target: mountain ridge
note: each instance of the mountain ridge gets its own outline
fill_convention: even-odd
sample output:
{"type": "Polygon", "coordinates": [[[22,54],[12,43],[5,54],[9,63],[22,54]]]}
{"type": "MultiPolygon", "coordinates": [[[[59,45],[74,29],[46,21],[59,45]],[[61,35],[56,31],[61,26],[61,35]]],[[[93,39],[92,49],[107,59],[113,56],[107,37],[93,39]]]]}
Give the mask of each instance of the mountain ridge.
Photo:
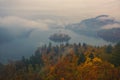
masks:
{"type": "MultiPolygon", "coordinates": [[[[75,33],[84,35],[92,37],[98,37],[102,38],[103,37],[97,34],[101,32],[102,32],[103,29],[103,31],[107,29],[107,31],[113,29],[118,28],[119,30],[120,26],[120,22],[116,20],[112,17],[108,15],[100,15],[96,17],[83,20],[79,23],[71,24],[66,26],[66,30],[67,29],[74,31],[75,33]]],[[[109,40],[110,42],[113,40],[109,40]]],[[[113,33],[111,32],[110,32],[111,34],[113,33]]],[[[117,38],[114,39],[117,39],[119,39],[117,38]]],[[[117,41],[119,40],[114,40],[117,41]]],[[[119,38],[119,36],[118,34],[118,36],[119,38]]],[[[113,37],[114,38],[114,36],[111,37],[113,37]]],[[[116,38],[117,36],[115,36],[116,38]]],[[[105,38],[104,40],[106,40],[105,38]]]]}

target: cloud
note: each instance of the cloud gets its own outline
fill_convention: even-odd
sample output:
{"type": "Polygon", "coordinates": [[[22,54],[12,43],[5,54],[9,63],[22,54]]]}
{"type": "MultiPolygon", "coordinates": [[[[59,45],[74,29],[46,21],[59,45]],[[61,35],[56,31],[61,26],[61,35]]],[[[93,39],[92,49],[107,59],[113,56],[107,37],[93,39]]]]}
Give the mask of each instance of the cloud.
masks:
{"type": "Polygon", "coordinates": [[[116,28],[120,28],[120,24],[116,23],[115,24],[111,24],[103,26],[101,29],[111,29],[116,28]]]}
{"type": "Polygon", "coordinates": [[[48,26],[44,23],[39,22],[32,20],[27,19],[15,16],[8,16],[6,17],[0,17],[0,26],[3,26],[9,28],[13,28],[11,27],[18,28],[25,28],[23,29],[30,28],[40,28],[42,30],[47,30],[48,28],[48,26]]]}
{"type": "Polygon", "coordinates": [[[16,34],[16,35],[22,33],[20,32],[28,31],[32,29],[48,30],[48,25],[45,23],[32,20],[27,19],[14,16],[9,16],[5,17],[0,17],[0,27],[3,27],[9,30],[11,33],[16,34]]]}
{"type": "Polygon", "coordinates": [[[48,31],[49,29],[53,29],[64,28],[64,21],[57,19],[59,20],[55,19],[51,19],[47,18],[43,19],[31,19],[15,16],[7,16],[3,17],[0,17],[0,32],[1,30],[0,35],[1,33],[0,38],[0,43],[4,43],[9,42],[16,39],[28,38],[33,32],[37,30],[42,31],[48,31]]]}
{"type": "Polygon", "coordinates": [[[28,19],[18,17],[14,16],[8,16],[4,17],[0,17],[0,43],[8,42],[13,40],[16,39],[25,38],[29,37],[30,34],[36,29],[38,29],[44,31],[48,30],[48,25],[44,22],[40,21],[36,21],[28,19]]]}

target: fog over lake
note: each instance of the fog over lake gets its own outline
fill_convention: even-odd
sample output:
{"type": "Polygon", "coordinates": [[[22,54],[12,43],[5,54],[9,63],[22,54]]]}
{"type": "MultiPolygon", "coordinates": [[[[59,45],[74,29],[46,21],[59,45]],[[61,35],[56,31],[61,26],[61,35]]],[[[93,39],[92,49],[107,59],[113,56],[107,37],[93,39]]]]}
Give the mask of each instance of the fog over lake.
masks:
{"type": "Polygon", "coordinates": [[[109,44],[109,43],[99,38],[95,38],[82,35],[79,35],[73,32],[73,31],[62,29],[54,29],[50,29],[46,31],[42,31],[38,29],[39,30],[35,30],[28,36],[30,37],[25,38],[21,38],[23,39],[19,38],[14,40],[10,42],[5,43],[0,45],[0,61],[5,62],[8,60],[14,60],[19,59],[23,56],[28,57],[33,54],[34,54],[35,50],[37,50],[37,48],[45,44],[47,44],[48,46],[49,42],[52,42],[53,45],[57,45],[58,44],[59,46],[59,43],[55,43],[49,40],[49,36],[50,36],[55,33],[59,33],[59,30],[61,30],[62,33],[64,33],[68,34],[71,38],[72,39],[68,42],[71,43],[84,43],[84,42],[88,44],[90,44],[96,46],[100,46],[109,44]]]}

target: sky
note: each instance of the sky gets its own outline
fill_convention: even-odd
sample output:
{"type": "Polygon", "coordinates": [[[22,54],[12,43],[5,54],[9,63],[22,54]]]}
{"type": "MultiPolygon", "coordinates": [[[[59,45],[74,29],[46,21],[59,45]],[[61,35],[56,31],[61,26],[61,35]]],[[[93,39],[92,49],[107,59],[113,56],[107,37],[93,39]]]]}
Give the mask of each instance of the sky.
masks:
{"type": "Polygon", "coordinates": [[[0,13],[1,11],[0,16],[6,15],[4,16],[22,16],[26,17],[27,15],[27,17],[36,16],[60,16],[70,18],[79,18],[77,19],[91,17],[103,14],[106,14],[111,15],[115,17],[119,17],[120,11],[120,0],[0,0],[0,13]]]}
{"type": "Polygon", "coordinates": [[[79,22],[84,19],[91,18],[96,16],[106,14],[104,15],[109,15],[115,18],[116,19],[120,20],[120,0],[0,0],[0,22],[3,27],[3,23],[6,27],[6,25],[16,25],[18,24],[23,26],[38,27],[44,30],[46,30],[48,26],[48,24],[56,24],[56,23],[60,25],[64,25],[66,24],[79,22]],[[17,19],[17,24],[16,22],[17,19]]]}

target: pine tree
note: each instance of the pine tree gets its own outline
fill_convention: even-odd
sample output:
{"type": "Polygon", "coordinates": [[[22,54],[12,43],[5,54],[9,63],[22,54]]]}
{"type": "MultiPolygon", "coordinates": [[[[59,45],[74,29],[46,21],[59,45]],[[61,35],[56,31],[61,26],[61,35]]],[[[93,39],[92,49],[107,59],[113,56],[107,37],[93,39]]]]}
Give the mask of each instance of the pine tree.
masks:
{"type": "Polygon", "coordinates": [[[109,44],[106,48],[106,53],[112,53],[112,50],[114,48],[110,45],[109,44]]]}
{"type": "Polygon", "coordinates": [[[111,61],[115,66],[119,66],[120,64],[120,42],[116,44],[114,49],[113,52],[111,61]]]}
{"type": "Polygon", "coordinates": [[[94,59],[94,54],[92,53],[90,53],[89,56],[90,59],[94,59]]]}
{"type": "Polygon", "coordinates": [[[85,62],[86,58],[84,54],[82,53],[81,53],[78,60],[78,65],[80,65],[80,64],[85,62]]]}

